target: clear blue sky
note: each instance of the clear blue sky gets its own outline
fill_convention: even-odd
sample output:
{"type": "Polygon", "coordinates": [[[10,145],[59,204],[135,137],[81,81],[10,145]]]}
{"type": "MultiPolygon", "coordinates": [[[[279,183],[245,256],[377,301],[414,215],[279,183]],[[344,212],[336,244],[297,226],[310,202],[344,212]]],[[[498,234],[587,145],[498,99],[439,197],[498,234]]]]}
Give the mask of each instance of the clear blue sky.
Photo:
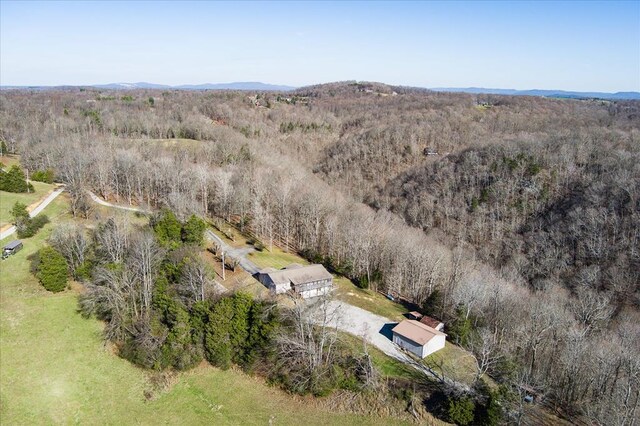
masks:
{"type": "Polygon", "coordinates": [[[342,80],[363,80],[426,87],[480,87],[526,89],[558,89],[588,91],[640,91],[640,1],[620,2],[392,2],[313,3],[307,2],[260,3],[172,2],[0,2],[0,85],[49,85],[147,81],[171,85],[212,82],[257,81],[296,86],[342,80]]]}

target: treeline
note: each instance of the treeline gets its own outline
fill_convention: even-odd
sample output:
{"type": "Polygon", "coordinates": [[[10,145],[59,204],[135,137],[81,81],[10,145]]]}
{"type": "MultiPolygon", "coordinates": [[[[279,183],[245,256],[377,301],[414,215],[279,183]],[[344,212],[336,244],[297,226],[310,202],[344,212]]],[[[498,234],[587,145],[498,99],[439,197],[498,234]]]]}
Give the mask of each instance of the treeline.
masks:
{"type": "Polygon", "coordinates": [[[205,360],[222,369],[237,365],[248,372],[261,375],[293,393],[325,395],[338,388],[357,392],[368,390],[375,384],[370,380],[376,373],[368,356],[340,343],[335,330],[328,326],[328,321],[317,327],[311,322],[309,311],[304,304],[295,304],[294,308],[281,308],[272,300],[261,300],[244,293],[231,293],[214,280],[213,272],[201,256],[201,247],[193,243],[202,239],[204,228],[189,224],[200,219],[191,218],[184,222],[178,221],[171,212],[165,211],[152,217],[149,226],[134,227],[124,218],[112,218],[101,224],[87,237],[80,227],[72,225],[57,228],[51,237],[49,250],[59,254],[73,275],[85,283],[86,291],[80,298],[80,308],[84,315],[94,315],[108,323],[105,335],[117,348],[121,356],[143,367],[159,370],[170,368],[185,370],[205,360]]]}
{"type": "MultiPolygon", "coordinates": [[[[73,111],[94,95],[84,93],[3,93],[0,100],[13,106],[2,111],[2,123],[9,142],[19,145],[23,163],[32,170],[53,169],[69,190],[74,214],[92,214],[85,188],[117,202],[171,209],[183,223],[194,213],[223,218],[249,230],[268,247],[272,241],[318,259],[360,284],[403,296],[443,320],[455,331],[454,337],[475,354],[480,371],[515,389],[534,388],[570,415],[581,415],[605,424],[628,424],[638,415],[640,332],[637,307],[619,300],[628,294],[600,284],[600,270],[611,276],[619,268],[628,268],[616,277],[618,288],[633,288],[633,234],[638,228],[632,212],[635,201],[619,203],[622,221],[605,232],[603,242],[628,240],[629,263],[614,261],[598,271],[576,263],[564,272],[587,273],[579,286],[565,286],[566,275],[555,276],[554,262],[543,264],[554,273],[541,272],[538,277],[527,272],[539,261],[515,243],[528,225],[534,231],[552,224],[534,226],[532,211],[548,210],[567,193],[567,174],[554,173],[553,144],[548,138],[545,157],[537,154],[531,134],[583,126],[613,127],[592,135],[594,148],[602,136],[623,154],[628,148],[625,137],[635,135],[630,110],[602,103],[500,97],[489,110],[476,108],[473,96],[394,90],[397,94],[367,92],[368,87],[340,85],[299,92],[307,101],[294,105],[273,99],[269,107],[258,107],[243,93],[154,93],[154,106],[146,102],[147,92],[133,101],[99,104],[102,127],[73,111]],[[146,126],[157,130],[172,113],[181,125],[194,126],[196,143],[170,144],[113,137],[113,129],[133,120],[130,129],[146,126]],[[280,124],[290,122],[331,124],[320,131],[281,133],[280,124]],[[386,208],[395,210],[420,230],[409,226],[386,208]],[[439,157],[425,155],[425,149],[436,151],[439,157]],[[376,211],[358,202],[364,199],[375,207],[376,211]],[[478,217],[496,218],[486,225],[478,217]]],[[[562,146],[567,169],[586,173],[588,165],[584,153],[597,153],[572,144],[569,136],[562,146]],[[583,157],[580,168],[570,164],[583,157]]],[[[615,169],[633,185],[635,170],[628,160],[615,169]]],[[[604,229],[600,214],[592,215],[592,229],[604,229]]],[[[174,324],[163,322],[163,334],[168,336],[174,324]]],[[[609,247],[604,255],[616,257],[620,252],[609,247]]],[[[127,135],[134,139],[141,134],[131,130],[127,135]]],[[[579,226],[576,242],[586,229],[579,226]]],[[[569,182],[579,183],[579,172],[569,182]]],[[[546,250],[542,244],[530,253],[546,250]]],[[[552,237],[547,252],[556,246],[552,237]]],[[[614,195],[610,203],[625,199],[614,195]]]]}
{"type": "Polygon", "coordinates": [[[579,137],[538,142],[523,142],[516,146],[502,145],[467,150],[439,161],[412,169],[389,182],[379,195],[371,195],[367,201],[376,206],[389,208],[403,216],[407,222],[428,232],[436,229],[458,236],[473,245],[481,259],[501,268],[512,268],[536,289],[560,283],[577,294],[585,287],[608,296],[614,309],[621,309],[624,305],[640,306],[640,241],[638,237],[640,218],[640,153],[637,149],[637,141],[630,140],[626,150],[614,150],[603,144],[582,144],[579,137]]]}

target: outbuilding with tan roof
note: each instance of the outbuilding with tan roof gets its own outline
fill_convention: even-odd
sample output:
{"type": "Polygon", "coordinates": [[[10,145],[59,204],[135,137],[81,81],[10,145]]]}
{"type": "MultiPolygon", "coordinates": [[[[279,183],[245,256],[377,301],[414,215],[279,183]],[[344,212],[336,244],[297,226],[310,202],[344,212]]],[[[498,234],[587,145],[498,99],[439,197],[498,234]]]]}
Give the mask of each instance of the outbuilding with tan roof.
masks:
{"type": "Polygon", "coordinates": [[[402,348],[412,353],[421,358],[423,358],[445,347],[446,334],[441,332],[418,321],[412,320],[404,320],[392,329],[393,337],[393,342],[402,348]]]}

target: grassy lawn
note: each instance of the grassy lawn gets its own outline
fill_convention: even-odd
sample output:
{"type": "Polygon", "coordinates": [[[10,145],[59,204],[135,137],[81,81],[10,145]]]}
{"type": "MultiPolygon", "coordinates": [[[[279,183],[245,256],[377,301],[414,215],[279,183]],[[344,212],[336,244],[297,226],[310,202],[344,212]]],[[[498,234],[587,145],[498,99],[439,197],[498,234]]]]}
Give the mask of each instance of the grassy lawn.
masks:
{"type": "MultiPolygon", "coordinates": [[[[419,371],[385,354],[374,346],[369,343],[367,350],[372,359],[374,364],[385,378],[419,379],[422,375],[419,371]]],[[[362,338],[353,335],[345,332],[339,332],[339,338],[342,343],[357,353],[362,351],[363,347],[362,338]]]]}
{"type": "Polygon", "coordinates": [[[235,248],[241,248],[250,245],[248,237],[243,234],[238,230],[234,227],[225,222],[221,221],[216,225],[222,228],[225,232],[222,232],[214,226],[210,227],[211,231],[215,233],[219,237],[227,244],[235,248]],[[233,238],[229,238],[230,235],[233,238]]]}
{"type": "Polygon", "coordinates": [[[35,192],[29,193],[13,193],[2,191],[0,191],[0,227],[10,223],[12,218],[11,219],[10,211],[16,202],[21,202],[29,206],[44,198],[48,193],[54,189],[54,185],[32,181],[35,192]]]}
{"type": "MultiPolygon", "coordinates": [[[[83,319],[77,311],[77,291],[70,290],[57,294],[47,293],[29,272],[27,257],[42,247],[54,224],[49,224],[35,236],[24,240],[24,249],[1,263],[0,291],[0,416],[4,424],[267,424],[272,421],[276,424],[298,424],[302,418],[309,424],[390,424],[393,419],[373,418],[327,411],[318,407],[309,399],[294,397],[268,385],[262,380],[234,370],[222,371],[205,364],[186,373],[177,373],[167,389],[155,390],[152,400],[146,400],[143,393],[155,389],[150,380],[151,374],[116,356],[102,340],[103,324],[95,319],[83,319]]],[[[44,212],[58,223],[72,219],[65,213],[67,200],[64,195],[57,198],[44,212]]]]}
{"type": "Polygon", "coordinates": [[[474,358],[468,351],[447,341],[445,347],[437,352],[426,357],[422,362],[439,374],[457,381],[472,385],[477,370],[474,358]]]}
{"type": "Polygon", "coordinates": [[[262,268],[271,267],[278,269],[283,268],[293,263],[298,263],[302,265],[309,265],[308,261],[294,253],[289,253],[285,252],[278,247],[274,246],[273,247],[272,251],[268,251],[266,248],[262,251],[256,251],[249,254],[249,259],[262,268]]]}
{"type": "Polygon", "coordinates": [[[349,280],[343,277],[334,278],[334,283],[336,287],[335,294],[337,298],[371,312],[388,318],[392,320],[399,321],[406,319],[403,314],[407,312],[407,308],[399,304],[388,299],[384,296],[372,290],[362,289],[356,286],[349,280]]]}
{"type": "MultiPolygon", "coordinates": [[[[374,291],[361,289],[354,285],[351,281],[344,277],[334,277],[334,283],[335,287],[334,294],[336,298],[374,313],[388,318],[394,320],[400,321],[404,319],[403,314],[408,311],[405,307],[388,299],[384,296],[374,291]]],[[[266,250],[250,253],[248,257],[261,268],[271,267],[280,269],[292,263],[297,263],[308,266],[309,262],[295,253],[288,253],[275,246],[271,252],[266,250]]]]}
{"type": "Polygon", "coordinates": [[[19,160],[18,156],[13,155],[10,155],[6,156],[0,156],[0,163],[2,163],[5,169],[9,169],[12,165],[17,164],[19,164],[19,160]]]}

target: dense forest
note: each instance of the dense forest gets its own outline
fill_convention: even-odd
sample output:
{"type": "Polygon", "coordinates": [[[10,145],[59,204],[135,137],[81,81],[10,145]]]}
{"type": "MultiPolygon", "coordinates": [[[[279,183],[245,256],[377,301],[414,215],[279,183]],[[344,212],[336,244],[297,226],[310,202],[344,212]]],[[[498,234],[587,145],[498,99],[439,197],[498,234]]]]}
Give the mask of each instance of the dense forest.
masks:
{"type": "Polygon", "coordinates": [[[640,406],[640,103],[438,93],[371,83],[346,82],[304,88],[286,93],[67,90],[55,91],[4,91],[0,93],[0,136],[10,152],[18,152],[29,173],[52,174],[67,186],[74,215],[92,214],[86,189],[118,203],[170,209],[183,222],[193,214],[222,218],[250,231],[266,244],[274,242],[324,263],[358,284],[400,296],[450,324],[456,341],[476,353],[482,368],[498,382],[535,389],[572,419],[583,418],[601,424],[635,425],[640,406]]]}

